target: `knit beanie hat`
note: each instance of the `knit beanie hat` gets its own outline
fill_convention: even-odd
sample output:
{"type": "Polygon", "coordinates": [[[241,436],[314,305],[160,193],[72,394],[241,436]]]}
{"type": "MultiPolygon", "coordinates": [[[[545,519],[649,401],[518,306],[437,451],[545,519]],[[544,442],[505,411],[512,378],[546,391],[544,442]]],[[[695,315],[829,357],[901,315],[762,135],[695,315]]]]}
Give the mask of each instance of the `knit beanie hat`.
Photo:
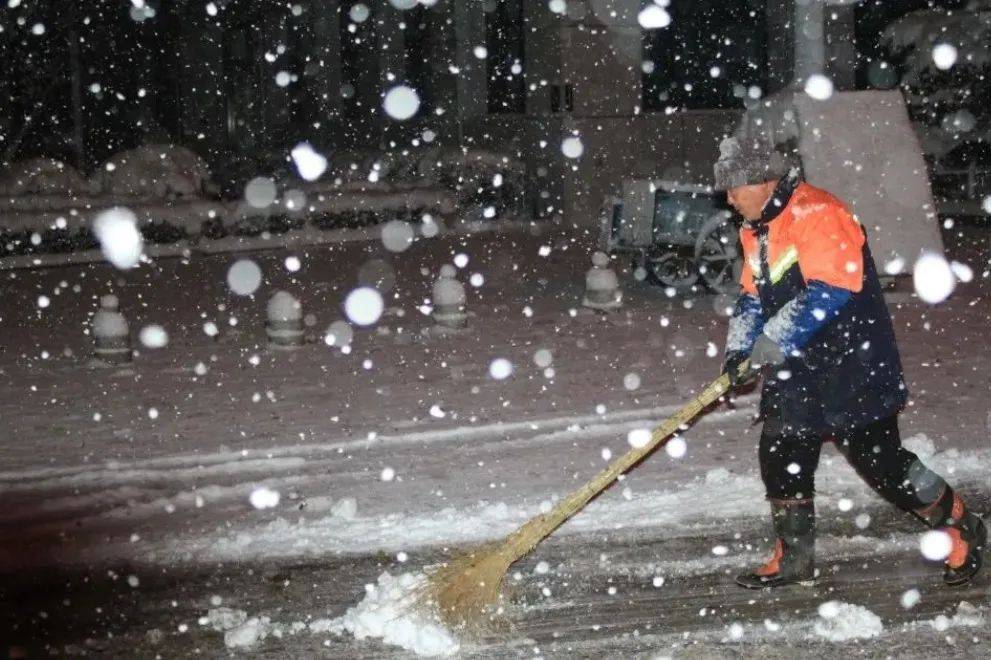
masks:
{"type": "Polygon", "coordinates": [[[764,131],[755,131],[725,138],[720,145],[720,156],[714,166],[715,184],[717,190],[725,191],[738,186],[759,184],[785,176],[792,167],[789,158],[777,147],[764,131]]]}

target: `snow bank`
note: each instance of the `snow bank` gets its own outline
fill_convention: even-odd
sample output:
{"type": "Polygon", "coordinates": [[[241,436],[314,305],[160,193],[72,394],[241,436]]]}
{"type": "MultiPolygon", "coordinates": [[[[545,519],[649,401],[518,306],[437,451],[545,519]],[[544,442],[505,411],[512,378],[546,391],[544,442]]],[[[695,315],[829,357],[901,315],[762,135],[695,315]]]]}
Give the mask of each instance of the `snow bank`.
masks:
{"type": "Polygon", "coordinates": [[[311,623],[310,628],[312,632],[328,631],[340,635],[346,630],[359,639],[374,637],[383,639],[386,643],[404,648],[422,656],[451,656],[461,648],[451,633],[421,613],[411,610],[413,594],[425,584],[426,576],[421,573],[407,573],[395,577],[384,571],[378,578],[377,584],[366,584],[366,597],[357,605],[349,609],[343,616],[331,621],[319,620],[311,623]]]}
{"type": "Polygon", "coordinates": [[[862,606],[836,601],[829,601],[822,604],[819,608],[820,619],[814,624],[814,630],[817,635],[833,642],[842,642],[854,639],[872,638],[881,635],[884,629],[881,619],[875,614],[862,606]]]}

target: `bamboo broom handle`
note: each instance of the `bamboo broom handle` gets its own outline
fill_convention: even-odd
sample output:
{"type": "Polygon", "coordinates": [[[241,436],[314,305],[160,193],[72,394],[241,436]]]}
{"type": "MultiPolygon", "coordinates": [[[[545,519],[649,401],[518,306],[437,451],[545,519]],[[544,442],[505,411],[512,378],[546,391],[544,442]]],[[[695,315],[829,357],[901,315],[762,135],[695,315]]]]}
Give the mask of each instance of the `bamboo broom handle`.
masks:
{"type": "MultiPolygon", "coordinates": [[[[634,465],[648,455],[684,424],[690,421],[730,389],[729,376],[723,373],[697,396],[652,431],[650,441],[643,447],[633,448],[615,460],[583,486],[566,497],[551,511],[534,517],[506,539],[505,548],[517,559],[527,554],[540,542],[581,509],[593,498],[634,465]]],[[[751,368],[748,360],[740,365],[739,373],[746,373],[751,368]]]]}

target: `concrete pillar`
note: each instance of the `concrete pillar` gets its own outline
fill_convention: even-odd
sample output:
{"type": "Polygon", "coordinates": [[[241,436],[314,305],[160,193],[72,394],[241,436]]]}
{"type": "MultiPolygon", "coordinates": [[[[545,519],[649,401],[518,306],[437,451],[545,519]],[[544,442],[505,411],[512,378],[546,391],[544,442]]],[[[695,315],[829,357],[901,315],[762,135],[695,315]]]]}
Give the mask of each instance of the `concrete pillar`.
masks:
{"type": "Polygon", "coordinates": [[[561,22],[561,63],[562,83],[571,88],[572,108],[569,112],[575,116],[631,116],[642,103],[642,63],[643,59],[642,30],[637,19],[641,6],[640,0],[588,0],[569,3],[568,19],[561,22]]]}
{"type": "Polygon", "coordinates": [[[847,91],[856,89],[857,51],[855,36],[855,26],[856,8],[853,4],[843,5],[831,4],[826,8],[825,25],[825,43],[827,72],[833,81],[836,90],[847,91]]]}
{"type": "Polygon", "coordinates": [[[538,2],[524,2],[524,14],[526,25],[530,28],[526,35],[525,52],[526,109],[527,115],[551,115],[551,89],[553,85],[561,84],[561,19],[549,10],[546,3],[538,2]]]}
{"type": "Polygon", "coordinates": [[[769,35],[768,46],[768,93],[776,92],[789,87],[794,79],[794,62],[795,40],[794,15],[794,0],[768,0],[766,7],[766,29],[769,35]]]}
{"type": "Polygon", "coordinates": [[[855,83],[856,56],[854,38],[854,7],[861,0],[768,0],[766,12],[768,32],[771,36],[768,55],[769,67],[770,91],[774,92],[789,87],[801,88],[810,74],[828,74],[837,89],[851,89],[855,83]]]}
{"type": "Polygon", "coordinates": [[[461,1],[453,3],[456,50],[454,60],[460,72],[457,78],[456,89],[458,119],[462,122],[477,117],[487,114],[487,66],[485,61],[477,58],[474,52],[476,46],[485,46],[485,20],[482,2],[461,1]]]}
{"type": "Polygon", "coordinates": [[[210,18],[200,5],[190,6],[182,12],[181,21],[180,56],[182,60],[182,73],[179,94],[181,99],[179,107],[182,141],[214,165],[218,159],[224,159],[228,145],[226,89],[224,83],[223,30],[218,18],[210,18]]]}
{"type": "Polygon", "coordinates": [[[383,90],[402,81],[405,70],[404,35],[403,31],[400,27],[405,12],[397,9],[387,2],[383,2],[375,12],[376,28],[376,47],[378,54],[383,90]],[[393,75],[393,80],[389,81],[389,74],[393,75]]]}
{"type": "Polygon", "coordinates": [[[340,4],[327,5],[321,0],[314,0],[308,14],[313,17],[314,52],[313,58],[318,68],[315,76],[321,96],[321,107],[326,116],[319,117],[321,122],[332,121],[339,116],[341,105],[340,89],[342,81],[341,48],[340,32],[341,10],[340,4]]]}
{"type": "Polygon", "coordinates": [[[794,0],[794,36],[795,40],[794,63],[794,81],[796,85],[801,85],[812,75],[825,73],[826,69],[825,39],[824,32],[825,0],[794,0]]]}

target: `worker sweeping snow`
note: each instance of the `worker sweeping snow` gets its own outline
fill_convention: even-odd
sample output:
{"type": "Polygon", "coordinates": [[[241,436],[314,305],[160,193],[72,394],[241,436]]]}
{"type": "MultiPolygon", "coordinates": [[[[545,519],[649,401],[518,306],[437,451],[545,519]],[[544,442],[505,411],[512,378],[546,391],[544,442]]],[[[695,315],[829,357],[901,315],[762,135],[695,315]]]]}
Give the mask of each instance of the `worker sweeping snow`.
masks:
{"type": "Polygon", "coordinates": [[[883,498],[949,537],[944,579],[949,586],[967,583],[980,570],[987,533],[983,520],[968,509],[958,493],[901,445],[897,416],[908,400],[895,335],[863,228],[840,199],[803,181],[799,172],[762,131],[724,139],[714,168],[717,188],[727,192],[728,201],[745,219],[740,234],[745,259],[739,296],[729,325],[724,371],[736,387],[762,373],[761,413],[763,425],[759,446],[759,462],[777,539],[772,558],[754,572],[738,576],[737,583],[748,588],[775,587],[815,579],[815,474],[823,440],[831,438],[853,467],[883,498]],[[740,371],[740,365],[749,359],[751,368],[740,371]]]}
{"type": "Polygon", "coordinates": [[[724,372],[681,408],[589,480],[501,540],[470,549],[428,573],[413,601],[416,608],[455,631],[485,625],[502,612],[502,585],[508,569],[616,481],[732,389],[763,372],[762,414],[764,421],[759,456],[777,540],[773,559],[756,571],[737,578],[742,587],[761,588],[814,580],[814,477],[823,438],[831,436],[861,475],[884,497],[940,532],[947,545],[945,580],[950,585],[965,584],[980,570],[987,533],[983,522],[942,479],[901,446],[896,417],[907,399],[894,333],[862,227],[837,198],[806,183],[766,137],[725,139],[715,170],[717,183],[746,220],[741,232],[746,260],[740,297],[730,324],[724,372]]]}

